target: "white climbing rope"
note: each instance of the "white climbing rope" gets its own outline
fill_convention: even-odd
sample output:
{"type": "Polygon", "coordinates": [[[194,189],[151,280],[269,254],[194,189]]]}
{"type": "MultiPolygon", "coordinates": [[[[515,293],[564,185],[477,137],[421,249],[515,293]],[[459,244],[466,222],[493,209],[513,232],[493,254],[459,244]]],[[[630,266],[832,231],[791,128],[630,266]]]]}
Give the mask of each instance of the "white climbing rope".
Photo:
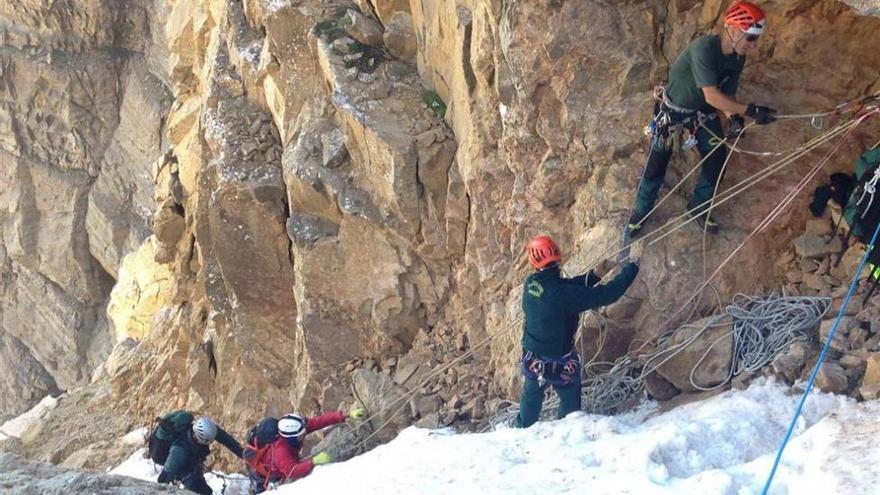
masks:
{"type": "MultiPolygon", "coordinates": [[[[760,170],[728,189],[724,190],[710,201],[716,206],[720,205],[777,172],[823,144],[841,135],[846,136],[864,120],[865,116],[857,120],[848,121],[813,139],[798,148],[795,152],[760,170]]],[[[363,423],[367,423],[398,405],[385,422],[360,442],[341,450],[345,453],[355,451],[366,446],[367,442],[391,422],[408,404],[408,400],[420,391],[422,387],[457,363],[471,356],[478,349],[487,344],[498,335],[504,334],[522,323],[524,316],[521,315],[508,324],[487,335],[484,339],[473,345],[463,354],[426,376],[419,384],[386,405],[380,410],[372,413],[363,423]]],[[[644,235],[643,240],[650,246],[695,220],[695,217],[682,222],[689,212],[683,214],[670,220],[660,227],[644,235]]],[[[584,271],[588,271],[595,268],[613,246],[609,244],[584,271]]],[[[622,387],[637,387],[638,383],[625,376],[617,376],[622,387]]],[[[615,378],[613,371],[624,368],[627,363],[614,362],[609,373],[596,374],[600,377],[607,375],[615,378]]],[[[768,216],[770,220],[774,219],[782,209],[789,204],[790,200],[782,203],[768,216]]],[[[631,396],[623,391],[611,390],[610,395],[616,397],[631,396]]],[[[589,367],[585,365],[584,370],[610,365],[606,363],[592,363],[589,367]]],[[[763,222],[746,240],[765,227],[767,223],[763,222]]],[[[697,211],[711,202],[707,200],[704,204],[698,205],[692,210],[697,211]]],[[[789,196],[802,189],[806,181],[802,180],[800,185],[789,196]]],[[[356,426],[351,428],[345,433],[352,434],[360,427],[356,426]]],[[[705,282],[694,294],[699,294],[709,282],[705,282]]],[[[621,248],[610,256],[618,254],[627,248],[621,248]]],[[[805,179],[811,178],[814,173],[808,175],[805,179]]],[[[660,202],[668,198],[668,193],[660,202]]],[[[718,269],[710,278],[717,274],[718,269]]],[[[691,302],[692,296],[686,304],[691,302]]],[[[630,359],[626,355],[623,359],[630,359]]]]}
{"type": "MultiPolygon", "coordinates": [[[[701,390],[713,390],[726,385],[734,376],[761,368],[796,341],[808,339],[831,305],[831,299],[826,297],[803,297],[749,296],[737,294],[723,312],[711,319],[690,336],[676,344],[672,344],[676,334],[688,325],[655,339],[652,349],[634,355],[630,353],[611,363],[592,363],[582,369],[582,402],[584,411],[601,414],[611,413],[643,389],[646,377],[690,346],[708,331],[726,325],[721,321],[729,317],[733,319],[733,329],[720,336],[708,346],[704,354],[693,365],[689,377],[692,387],[701,390]],[[725,341],[732,333],[733,349],[729,370],[723,382],[712,385],[695,383],[695,375],[717,343],[725,341]]],[[[511,404],[486,423],[482,431],[493,429],[500,425],[512,425],[518,413],[518,403],[511,404]]],[[[540,419],[551,419],[556,417],[559,404],[558,397],[548,389],[540,419]]]]}

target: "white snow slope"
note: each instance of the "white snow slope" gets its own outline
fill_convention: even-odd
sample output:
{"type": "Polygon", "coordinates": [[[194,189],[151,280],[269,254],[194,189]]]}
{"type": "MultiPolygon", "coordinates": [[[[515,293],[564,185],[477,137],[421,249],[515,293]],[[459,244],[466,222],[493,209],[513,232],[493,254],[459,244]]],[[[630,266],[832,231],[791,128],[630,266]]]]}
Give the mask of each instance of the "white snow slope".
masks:
{"type": "Polygon", "coordinates": [[[10,437],[20,438],[24,431],[25,431],[34,424],[38,422],[51,410],[57,405],[57,398],[47,395],[37,404],[28,411],[0,425],[0,441],[10,437]]]}
{"type": "MultiPolygon", "coordinates": [[[[317,467],[309,477],[278,488],[277,494],[421,495],[426,494],[517,494],[526,495],[565,494],[704,494],[743,495],[760,493],[799,397],[790,393],[787,386],[761,379],[744,391],[732,391],[660,414],[651,403],[631,413],[610,417],[575,413],[562,420],[538,424],[526,430],[504,429],[484,434],[455,434],[449,431],[407,428],[393,441],[349,461],[317,467]]],[[[844,397],[814,392],[808,401],[770,492],[774,495],[801,494],[880,494],[880,401],[860,403],[844,397]]],[[[113,470],[120,474],[136,470],[131,465],[113,470]]],[[[238,493],[239,487],[229,487],[225,494],[238,493]]],[[[132,458],[127,463],[149,462],[132,458]]]]}

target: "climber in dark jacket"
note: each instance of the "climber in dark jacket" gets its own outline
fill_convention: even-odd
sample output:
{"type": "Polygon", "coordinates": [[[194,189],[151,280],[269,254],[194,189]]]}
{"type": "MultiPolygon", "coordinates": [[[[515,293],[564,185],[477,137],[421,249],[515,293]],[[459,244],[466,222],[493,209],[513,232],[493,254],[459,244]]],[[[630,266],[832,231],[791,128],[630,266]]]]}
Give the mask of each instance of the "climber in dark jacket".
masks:
{"type": "Polygon", "coordinates": [[[524,376],[524,384],[517,421],[517,427],[528,427],[537,421],[540,415],[546,385],[552,385],[560,400],[558,418],[581,409],[580,359],[574,348],[574,340],[581,312],[611,304],[622,296],[636,277],[639,267],[637,262],[627,262],[616,277],[609,284],[597,285],[600,279],[593,271],[573,278],[563,278],[560,273],[561,254],[553,240],[544,236],[537,236],[528,243],[527,250],[531,264],[537,271],[526,279],[523,288],[522,304],[525,315],[521,369],[524,376]]]}
{"type": "Polygon", "coordinates": [[[210,418],[202,417],[194,422],[192,428],[184,437],[175,440],[170,449],[162,470],[157,481],[161,483],[181,482],[186,489],[204,495],[212,495],[213,491],[207,483],[204,476],[204,462],[210,452],[209,446],[215,439],[239,458],[242,458],[242,447],[231,435],[216,425],[210,418]]]}

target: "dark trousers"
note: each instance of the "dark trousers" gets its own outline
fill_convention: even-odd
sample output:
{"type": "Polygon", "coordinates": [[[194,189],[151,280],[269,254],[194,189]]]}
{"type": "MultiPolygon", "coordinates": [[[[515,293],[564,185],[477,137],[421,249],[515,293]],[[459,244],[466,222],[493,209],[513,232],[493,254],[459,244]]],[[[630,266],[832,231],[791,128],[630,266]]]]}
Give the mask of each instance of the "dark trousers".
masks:
{"type": "MultiPolygon", "coordinates": [[[[516,427],[526,428],[538,421],[541,412],[544,396],[544,391],[548,385],[539,386],[538,381],[530,378],[524,378],[524,384],[520,402],[520,409],[516,423],[516,427]]],[[[552,386],[560,401],[557,418],[562,418],[572,412],[581,410],[581,382],[577,380],[570,384],[562,387],[552,386]]]]}
{"type": "MultiPolygon", "coordinates": [[[[726,147],[720,146],[712,153],[713,146],[709,141],[713,137],[705,128],[699,127],[696,131],[697,147],[702,158],[706,159],[702,163],[700,174],[691,199],[687,206],[688,211],[706,203],[693,213],[698,215],[707,209],[709,205],[708,201],[713,197],[717,181],[726,158],[726,147]],[[711,152],[711,156],[706,157],[711,152]]],[[[663,183],[667,167],[674,150],[665,148],[662,137],[656,136],[652,141],[647,162],[639,185],[635,201],[634,212],[640,217],[644,217],[654,206],[660,189],[663,183]]],[[[703,124],[717,136],[722,137],[722,128],[719,120],[716,116],[703,124]]],[[[673,123],[681,120],[683,115],[672,113],[673,123]]]]}
{"type": "Polygon", "coordinates": [[[181,481],[185,489],[203,495],[213,495],[213,491],[206,481],[203,473],[201,469],[197,469],[182,479],[181,481]]]}

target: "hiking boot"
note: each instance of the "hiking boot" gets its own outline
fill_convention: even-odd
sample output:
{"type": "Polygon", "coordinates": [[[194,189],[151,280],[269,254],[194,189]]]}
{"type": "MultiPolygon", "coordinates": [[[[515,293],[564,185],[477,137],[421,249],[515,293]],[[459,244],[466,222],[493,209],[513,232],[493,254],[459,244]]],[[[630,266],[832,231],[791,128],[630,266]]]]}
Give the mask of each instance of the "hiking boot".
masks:
{"type": "Polygon", "coordinates": [[[638,236],[641,232],[644,216],[634,210],[628,221],[625,231],[625,243],[628,244],[629,240],[633,239],[638,236]]]}
{"type": "Polygon", "coordinates": [[[711,217],[704,213],[696,217],[690,209],[686,212],[688,220],[695,219],[694,221],[698,227],[701,231],[705,230],[707,232],[711,234],[717,234],[719,230],[719,224],[711,217]]]}

